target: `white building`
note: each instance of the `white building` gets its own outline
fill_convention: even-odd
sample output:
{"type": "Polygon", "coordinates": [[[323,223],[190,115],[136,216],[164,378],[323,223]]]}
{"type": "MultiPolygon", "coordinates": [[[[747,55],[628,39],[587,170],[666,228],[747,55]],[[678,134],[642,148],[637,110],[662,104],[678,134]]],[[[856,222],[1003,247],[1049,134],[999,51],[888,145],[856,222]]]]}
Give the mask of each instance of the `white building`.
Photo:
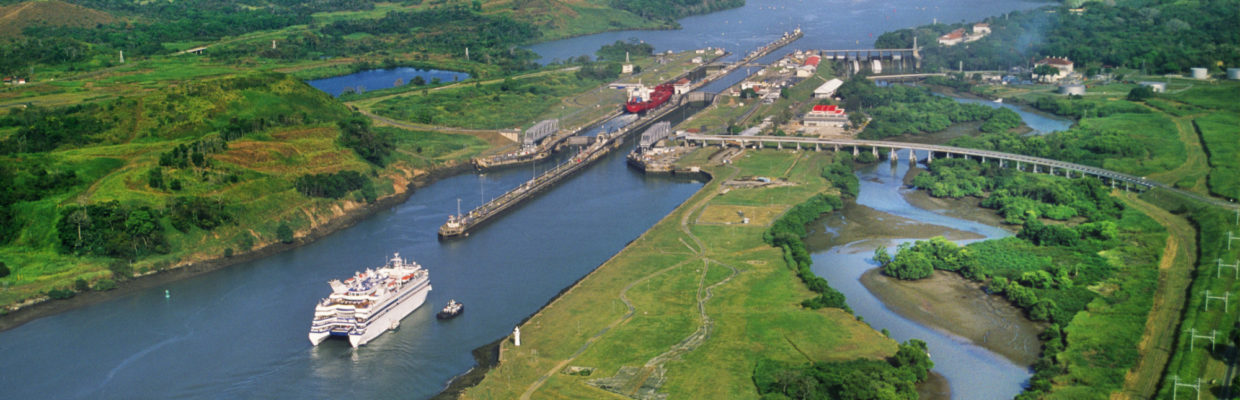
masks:
{"type": "Polygon", "coordinates": [[[844,82],[837,78],[833,78],[814,90],[813,94],[813,98],[828,98],[834,96],[835,92],[841,87],[844,82]]]}
{"type": "Polygon", "coordinates": [[[1062,79],[1073,73],[1074,63],[1066,58],[1060,57],[1047,57],[1033,64],[1035,69],[1042,65],[1048,65],[1055,68],[1059,71],[1056,75],[1040,77],[1040,79],[1045,82],[1057,82],[1062,79]]]}

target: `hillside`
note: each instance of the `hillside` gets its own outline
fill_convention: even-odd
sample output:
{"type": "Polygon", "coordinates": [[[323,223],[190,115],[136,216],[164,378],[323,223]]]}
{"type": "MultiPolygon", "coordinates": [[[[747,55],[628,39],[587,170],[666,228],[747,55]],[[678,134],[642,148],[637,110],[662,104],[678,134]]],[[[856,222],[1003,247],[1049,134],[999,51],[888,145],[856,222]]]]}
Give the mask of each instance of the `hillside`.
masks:
{"type": "Polygon", "coordinates": [[[11,39],[21,36],[22,30],[30,26],[58,26],[84,28],[90,28],[100,24],[106,24],[115,21],[114,16],[101,11],[56,0],[48,1],[28,1],[4,6],[0,6],[0,40],[11,39]]]}
{"type": "Polygon", "coordinates": [[[0,119],[0,260],[10,271],[0,305],[11,306],[22,301],[73,296],[74,291],[106,290],[131,277],[291,242],[334,219],[363,211],[368,205],[407,191],[409,182],[447,161],[468,158],[487,145],[474,137],[372,127],[332,98],[291,77],[273,73],[254,73],[185,83],[143,95],[55,109],[21,108],[0,119]]]}

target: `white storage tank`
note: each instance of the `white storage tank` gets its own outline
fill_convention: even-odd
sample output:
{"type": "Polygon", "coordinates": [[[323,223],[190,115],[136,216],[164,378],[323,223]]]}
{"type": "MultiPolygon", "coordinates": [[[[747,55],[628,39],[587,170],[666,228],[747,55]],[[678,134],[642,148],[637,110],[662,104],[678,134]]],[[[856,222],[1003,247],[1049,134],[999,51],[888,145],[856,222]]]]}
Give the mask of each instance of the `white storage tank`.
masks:
{"type": "Polygon", "coordinates": [[[1086,89],[1084,85],[1075,84],[1073,85],[1061,85],[1059,88],[1059,93],[1065,95],[1085,95],[1086,89]]]}
{"type": "Polygon", "coordinates": [[[1208,70],[1205,68],[1196,67],[1191,69],[1191,77],[1194,79],[1208,79],[1208,70]]]}
{"type": "Polygon", "coordinates": [[[1155,82],[1145,81],[1143,82],[1139,82],[1140,85],[1149,87],[1155,93],[1164,93],[1166,89],[1166,82],[1155,82]]]}
{"type": "Polygon", "coordinates": [[[1227,71],[1227,78],[1233,80],[1240,80],[1240,68],[1228,68],[1227,71]]]}

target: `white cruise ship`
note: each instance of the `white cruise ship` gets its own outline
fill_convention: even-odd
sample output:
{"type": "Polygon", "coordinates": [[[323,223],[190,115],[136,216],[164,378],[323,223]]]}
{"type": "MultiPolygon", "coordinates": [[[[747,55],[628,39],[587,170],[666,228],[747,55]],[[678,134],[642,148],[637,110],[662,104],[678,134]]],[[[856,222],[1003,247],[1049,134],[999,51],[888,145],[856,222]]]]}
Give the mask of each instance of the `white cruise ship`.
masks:
{"type": "Polygon", "coordinates": [[[353,348],[364,345],[384,332],[399,325],[400,320],[423,304],[431,288],[428,272],[415,262],[400,259],[398,252],[382,267],[359,272],[345,281],[333,280],[328,282],[333,292],[317,304],[308,339],[316,346],[331,336],[346,336],[353,348]]]}

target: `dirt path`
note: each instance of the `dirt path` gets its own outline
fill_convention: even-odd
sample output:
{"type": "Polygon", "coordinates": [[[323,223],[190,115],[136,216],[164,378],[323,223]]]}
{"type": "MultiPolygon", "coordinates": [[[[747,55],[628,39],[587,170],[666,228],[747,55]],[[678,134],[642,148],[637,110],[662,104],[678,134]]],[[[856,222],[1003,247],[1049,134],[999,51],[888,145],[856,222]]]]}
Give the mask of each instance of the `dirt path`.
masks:
{"type": "Polygon", "coordinates": [[[1168,116],[1176,126],[1178,132],[1179,140],[1184,144],[1186,152],[1186,162],[1171,170],[1163,172],[1151,173],[1149,178],[1174,186],[1181,177],[1189,176],[1195,173],[1200,173],[1192,187],[1186,189],[1205,196],[1210,196],[1206,184],[1206,174],[1200,172],[1210,170],[1203,146],[1192,124],[1192,119],[1196,116],[1178,117],[1168,116]]]}
{"type": "Polygon", "coordinates": [[[1184,288],[1191,283],[1193,268],[1196,263],[1196,233],[1187,220],[1139,199],[1131,193],[1125,193],[1121,198],[1125,204],[1146,214],[1167,229],[1168,235],[1159,267],[1159,283],[1138,349],[1141,356],[1136,366],[1126,374],[1122,392],[1112,394],[1111,399],[1140,399],[1153,397],[1170,356],[1172,343],[1177,333],[1178,319],[1187,300],[1184,288]]]}
{"type": "Polygon", "coordinates": [[[631,282],[622,289],[619,295],[620,300],[624,303],[627,308],[627,312],[620,318],[608,325],[586,340],[579,349],[567,358],[554,366],[533,382],[520,397],[521,400],[528,400],[531,396],[543,383],[557,372],[564,369],[570,363],[587,350],[599,339],[607,332],[629,320],[635,313],[635,308],[627,297],[627,293],[631,288],[652,278],[661,275],[666,272],[683,266],[691,260],[686,260],[631,282]]]}

